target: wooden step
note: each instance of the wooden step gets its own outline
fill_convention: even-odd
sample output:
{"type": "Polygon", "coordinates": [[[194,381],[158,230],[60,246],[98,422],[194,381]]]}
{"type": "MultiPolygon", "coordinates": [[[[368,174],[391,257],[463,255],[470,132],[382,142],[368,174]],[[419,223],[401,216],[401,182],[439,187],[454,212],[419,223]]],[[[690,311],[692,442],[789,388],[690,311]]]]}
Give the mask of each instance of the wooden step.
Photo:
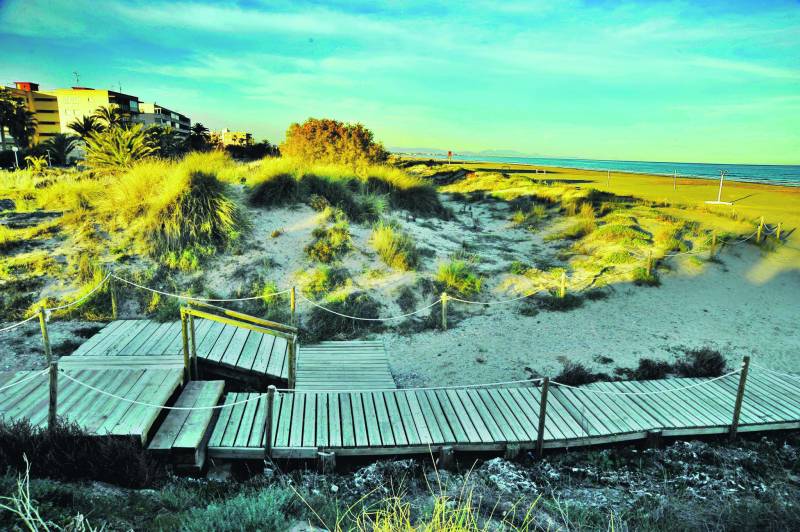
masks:
{"type": "MultiPolygon", "coordinates": [[[[220,410],[205,408],[198,410],[170,410],[148,447],[153,453],[169,459],[175,464],[177,469],[189,472],[199,472],[204,466],[206,454],[206,446],[211,433],[211,428],[220,410]]],[[[191,408],[208,407],[218,405],[223,394],[225,382],[220,380],[214,381],[189,381],[175,403],[175,407],[191,408]]]]}

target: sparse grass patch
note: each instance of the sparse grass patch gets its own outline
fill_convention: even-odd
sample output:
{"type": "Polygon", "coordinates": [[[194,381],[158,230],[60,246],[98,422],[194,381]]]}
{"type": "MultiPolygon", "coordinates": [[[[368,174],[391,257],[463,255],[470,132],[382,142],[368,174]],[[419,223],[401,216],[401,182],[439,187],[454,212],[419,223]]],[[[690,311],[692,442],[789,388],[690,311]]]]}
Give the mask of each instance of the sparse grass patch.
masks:
{"type": "Polygon", "coordinates": [[[305,251],[309,258],[325,263],[330,263],[344,255],[351,247],[351,240],[348,220],[341,211],[335,211],[333,215],[334,222],[328,226],[326,221],[321,225],[312,231],[313,241],[305,247],[305,251]]]}
{"type": "Polygon", "coordinates": [[[581,363],[564,360],[562,363],[562,368],[558,375],[555,376],[553,380],[563,384],[574,386],[579,386],[599,381],[606,381],[611,380],[610,376],[604,373],[594,373],[588,369],[581,363]]]}
{"type": "Polygon", "coordinates": [[[454,259],[439,264],[435,280],[444,287],[453,291],[463,296],[468,296],[480,292],[482,287],[482,280],[475,270],[474,266],[471,262],[460,259],[454,259]]]}
{"type": "Polygon", "coordinates": [[[404,232],[395,224],[384,222],[379,222],[373,229],[370,239],[370,243],[385,264],[395,269],[406,271],[414,270],[419,262],[419,254],[411,236],[404,232]]]}
{"type": "Polygon", "coordinates": [[[581,307],[583,304],[583,298],[579,295],[571,293],[567,293],[563,298],[556,295],[550,294],[536,298],[536,304],[541,309],[549,311],[563,312],[575,309],[581,307]]]}
{"type": "Polygon", "coordinates": [[[305,273],[300,278],[303,293],[309,297],[318,298],[322,296],[333,292],[345,286],[350,277],[349,272],[343,268],[337,268],[326,265],[322,265],[305,273]]]}
{"type": "MultiPolygon", "coordinates": [[[[304,341],[313,342],[336,339],[340,340],[353,339],[372,331],[377,331],[383,328],[381,322],[357,320],[331,313],[315,306],[308,315],[303,331],[304,341]]],[[[344,294],[338,294],[327,297],[320,304],[331,310],[346,315],[374,319],[379,317],[380,304],[365,292],[351,292],[344,294]]]]}
{"type": "Polygon", "coordinates": [[[684,377],[718,377],[728,371],[727,363],[724,356],[718,351],[709,347],[704,347],[697,349],[691,349],[686,351],[684,356],[680,358],[675,364],[675,368],[678,374],[684,377]]]}
{"type": "Polygon", "coordinates": [[[654,268],[649,274],[646,267],[636,267],[632,273],[632,281],[638,286],[648,286],[655,287],[660,286],[661,282],[654,268]]]}

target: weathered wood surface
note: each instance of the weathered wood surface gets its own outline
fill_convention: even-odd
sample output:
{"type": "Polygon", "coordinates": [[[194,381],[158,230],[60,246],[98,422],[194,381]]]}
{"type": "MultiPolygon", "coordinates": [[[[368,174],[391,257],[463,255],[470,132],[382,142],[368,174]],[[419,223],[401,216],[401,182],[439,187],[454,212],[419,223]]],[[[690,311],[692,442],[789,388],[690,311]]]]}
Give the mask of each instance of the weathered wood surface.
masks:
{"type": "Polygon", "coordinates": [[[192,381],[187,383],[173,406],[179,408],[192,408],[196,410],[170,410],[148,446],[149,451],[168,457],[177,464],[192,466],[197,469],[202,469],[205,458],[205,448],[211,433],[211,426],[220,410],[208,408],[218,405],[223,394],[225,381],[217,381],[192,381]]]}
{"type": "MultiPolygon", "coordinates": [[[[57,416],[76,423],[90,434],[137,437],[144,445],[161,411],[161,406],[147,406],[120,400],[80,385],[59,373],[57,416]]],[[[156,405],[165,405],[173,394],[182,385],[183,373],[181,369],[170,369],[141,367],[137,369],[106,368],[102,369],[64,368],[67,374],[97,389],[133,400],[156,405]]],[[[33,425],[43,426],[47,423],[49,382],[47,373],[34,378],[23,384],[0,391],[0,416],[8,420],[28,419],[33,425]]],[[[0,373],[0,387],[22,380],[38,372],[32,371],[0,373]]]]}
{"type": "MultiPolygon", "coordinates": [[[[246,374],[251,373],[273,379],[287,379],[287,341],[282,338],[204,319],[195,319],[196,343],[198,358],[213,366],[246,374]]],[[[80,346],[70,357],[134,357],[159,355],[182,356],[183,350],[180,321],[161,323],[150,320],[118,320],[110,323],[80,346]]]]}
{"type": "MultiPolygon", "coordinates": [[[[400,453],[425,453],[443,446],[451,446],[458,450],[504,450],[510,445],[525,449],[534,449],[537,443],[540,390],[537,386],[483,389],[411,390],[335,393],[304,391],[277,393],[274,401],[272,430],[274,458],[314,458],[319,450],[334,450],[337,454],[371,456],[400,453]]],[[[597,383],[577,390],[551,384],[547,402],[543,448],[559,448],[644,439],[649,431],[661,429],[663,436],[683,436],[727,433],[730,426],[739,375],[731,376],[682,391],[649,395],[611,395],[591,393],[592,389],[609,392],[667,392],[674,388],[699,383],[703,379],[676,379],[634,382],[597,383]]],[[[800,380],[751,371],[742,407],[739,432],[800,428],[800,380]]],[[[223,409],[209,443],[209,456],[233,458],[257,458],[264,453],[265,398],[223,409]]],[[[231,393],[224,398],[227,403],[239,402],[259,394],[231,393]]]]}
{"type": "Polygon", "coordinates": [[[383,342],[375,341],[329,341],[298,348],[297,361],[296,388],[301,390],[340,391],[375,390],[395,389],[396,385],[389,369],[388,359],[383,342]]]}

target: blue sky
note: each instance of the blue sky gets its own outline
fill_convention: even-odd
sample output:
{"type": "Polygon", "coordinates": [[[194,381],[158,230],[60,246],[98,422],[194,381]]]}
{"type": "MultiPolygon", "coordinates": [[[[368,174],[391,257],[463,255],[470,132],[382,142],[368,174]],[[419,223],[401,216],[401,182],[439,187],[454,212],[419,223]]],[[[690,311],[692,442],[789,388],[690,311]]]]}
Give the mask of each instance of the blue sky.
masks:
{"type": "Polygon", "coordinates": [[[465,150],[506,149],[540,155],[618,159],[793,164],[800,163],[800,4],[796,2],[669,2],[559,1],[392,2],[166,1],[0,0],[0,73],[3,83],[19,80],[37,81],[46,88],[74,85],[73,70],[80,73],[80,85],[115,88],[178,110],[213,128],[249,129],[258,137],[280,142],[289,123],[312,116],[364,122],[388,146],[465,150]]]}

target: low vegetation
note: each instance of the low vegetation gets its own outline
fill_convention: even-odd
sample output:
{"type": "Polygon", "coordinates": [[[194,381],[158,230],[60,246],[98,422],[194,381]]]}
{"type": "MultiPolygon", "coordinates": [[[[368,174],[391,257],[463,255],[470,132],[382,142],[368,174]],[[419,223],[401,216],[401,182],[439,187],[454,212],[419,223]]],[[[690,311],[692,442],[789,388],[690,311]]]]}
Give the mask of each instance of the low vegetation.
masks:
{"type": "Polygon", "coordinates": [[[379,222],[374,227],[370,239],[370,244],[385,264],[395,269],[406,271],[415,269],[419,261],[419,253],[411,236],[401,230],[395,223],[379,222]]]}
{"type": "Polygon", "coordinates": [[[474,265],[471,261],[458,258],[455,258],[439,264],[435,279],[441,286],[444,290],[448,290],[462,296],[468,296],[476,294],[481,291],[483,281],[477,272],[474,265]]]}
{"type": "Polygon", "coordinates": [[[338,210],[334,211],[325,212],[323,223],[312,231],[313,240],[305,248],[305,252],[310,259],[325,263],[330,263],[340,258],[351,249],[350,227],[346,217],[343,212],[338,210]]]}

